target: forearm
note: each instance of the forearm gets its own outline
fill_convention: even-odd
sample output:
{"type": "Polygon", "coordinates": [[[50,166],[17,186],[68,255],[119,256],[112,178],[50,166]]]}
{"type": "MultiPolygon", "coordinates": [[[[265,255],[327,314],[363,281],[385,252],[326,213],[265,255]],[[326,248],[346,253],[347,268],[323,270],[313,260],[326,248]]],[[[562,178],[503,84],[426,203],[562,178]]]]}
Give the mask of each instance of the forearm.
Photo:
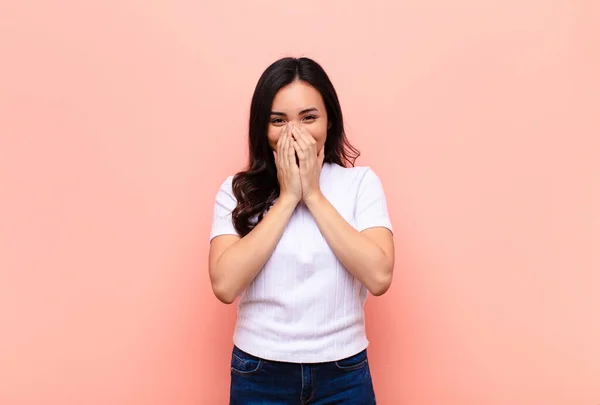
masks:
{"type": "Polygon", "coordinates": [[[213,284],[227,302],[231,302],[249,285],[263,267],[273,252],[283,233],[296,206],[295,202],[285,199],[278,199],[252,231],[224,251],[218,259],[215,267],[213,284]]]}
{"type": "Polygon", "coordinates": [[[374,295],[380,295],[389,287],[393,267],[382,248],[370,238],[352,227],[338,212],[335,208],[321,193],[306,201],[307,207],[311,212],[320,230],[333,252],[344,267],[364,285],[374,295]]]}

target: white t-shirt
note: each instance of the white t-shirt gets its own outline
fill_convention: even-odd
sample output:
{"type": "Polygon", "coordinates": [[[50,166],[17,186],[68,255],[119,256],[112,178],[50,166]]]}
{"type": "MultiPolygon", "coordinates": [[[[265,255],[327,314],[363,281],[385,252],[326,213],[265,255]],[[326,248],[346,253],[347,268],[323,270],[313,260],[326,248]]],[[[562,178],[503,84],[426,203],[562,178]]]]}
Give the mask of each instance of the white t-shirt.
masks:
{"type": "MultiPolygon", "coordinates": [[[[301,203],[296,208],[282,236],[269,260],[240,297],[238,304],[238,313],[234,336],[234,344],[244,351],[267,360],[301,363],[313,363],[339,360],[358,353],[368,346],[365,330],[364,305],[369,290],[344,268],[330,248],[307,207],[301,203]]],[[[320,186],[322,193],[348,223],[359,231],[373,227],[384,227],[392,230],[383,189],[379,177],[368,167],[357,167],[347,168],[334,164],[325,163],[321,171],[320,186]]],[[[232,223],[231,212],[237,204],[232,191],[232,177],[228,177],[217,193],[210,239],[223,234],[237,234],[232,223]]]]}

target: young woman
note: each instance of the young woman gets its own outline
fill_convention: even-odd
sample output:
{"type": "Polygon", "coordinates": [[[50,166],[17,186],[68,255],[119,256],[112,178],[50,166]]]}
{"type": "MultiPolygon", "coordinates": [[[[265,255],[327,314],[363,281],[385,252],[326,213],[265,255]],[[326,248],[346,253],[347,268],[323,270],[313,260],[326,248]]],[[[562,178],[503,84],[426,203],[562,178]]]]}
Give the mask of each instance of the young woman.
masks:
{"type": "Polygon", "coordinates": [[[270,65],[259,79],[251,103],[249,129],[249,164],[246,170],[226,179],[217,193],[210,239],[209,268],[213,290],[218,300],[230,304],[240,295],[231,364],[230,405],[285,404],[315,404],[373,405],[375,398],[366,351],[368,343],[365,332],[364,303],[368,292],[378,297],[390,287],[394,262],[394,245],[384,192],[380,180],[369,167],[353,167],[359,152],[350,145],[345,136],[341,109],[335,89],[320,65],[308,58],[284,58],[270,65]]]}

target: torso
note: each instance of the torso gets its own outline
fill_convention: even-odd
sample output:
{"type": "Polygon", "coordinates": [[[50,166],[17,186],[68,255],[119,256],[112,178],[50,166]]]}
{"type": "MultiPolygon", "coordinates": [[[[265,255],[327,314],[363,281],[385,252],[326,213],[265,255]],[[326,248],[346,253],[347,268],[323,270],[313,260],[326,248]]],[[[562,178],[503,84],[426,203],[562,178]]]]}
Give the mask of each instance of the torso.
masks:
{"type": "MultiPolygon", "coordinates": [[[[242,295],[239,301],[234,343],[244,351],[269,360],[293,362],[312,363],[338,360],[359,352],[368,346],[364,324],[364,304],[367,297],[367,289],[344,268],[328,245],[311,214],[304,204],[299,203],[271,257],[242,295]]],[[[320,187],[324,195],[350,225],[356,226],[355,215],[356,197],[361,179],[369,168],[363,167],[346,168],[333,164],[325,164],[321,173],[320,187]]]]}

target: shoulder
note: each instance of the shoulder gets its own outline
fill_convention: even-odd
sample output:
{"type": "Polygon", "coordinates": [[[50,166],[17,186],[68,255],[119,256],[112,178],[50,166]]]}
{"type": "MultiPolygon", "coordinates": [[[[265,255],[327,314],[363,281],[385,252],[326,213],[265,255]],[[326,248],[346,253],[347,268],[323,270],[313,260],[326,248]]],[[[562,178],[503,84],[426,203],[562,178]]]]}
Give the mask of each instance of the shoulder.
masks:
{"type": "Polygon", "coordinates": [[[329,169],[333,178],[337,181],[341,181],[352,184],[360,185],[364,183],[379,182],[379,178],[372,168],[369,166],[361,166],[345,167],[335,164],[329,164],[329,169]]]}
{"type": "Polygon", "coordinates": [[[234,176],[232,175],[228,176],[223,180],[223,181],[221,185],[221,189],[223,187],[227,187],[231,188],[232,186],[234,176]]]}
{"type": "Polygon", "coordinates": [[[230,175],[225,178],[221,183],[218,190],[218,194],[221,195],[225,194],[225,195],[233,197],[233,180],[234,176],[230,175]]]}

